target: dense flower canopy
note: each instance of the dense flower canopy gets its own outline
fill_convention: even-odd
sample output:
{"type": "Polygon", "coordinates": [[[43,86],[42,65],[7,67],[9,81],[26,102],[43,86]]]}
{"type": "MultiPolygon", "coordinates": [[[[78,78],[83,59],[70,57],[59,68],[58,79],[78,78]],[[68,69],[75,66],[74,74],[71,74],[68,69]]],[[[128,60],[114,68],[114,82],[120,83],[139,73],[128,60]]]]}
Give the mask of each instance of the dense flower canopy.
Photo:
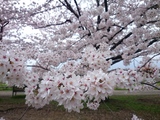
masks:
{"type": "Polygon", "coordinates": [[[20,87],[27,86],[25,90],[26,98],[26,104],[30,105],[39,109],[53,100],[57,101],[59,105],[63,105],[69,111],[75,111],[79,112],[84,107],[84,103],[87,103],[87,107],[96,110],[102,100],[105,100],[108,96],[112,95],[115,87],[125,88],[131,91],[155,88],[160,89],[156,85],[157,82],[155,78],[159,77],[159,69],[154,64],[153,59],[160,54],[160,0],[77,0],[46,0],[25,2],[24,0],[16,0],[12,1],[6,0],[1,0],[0,9],[0,77],[1,77],[0,81],[6,83],[10,86],[16,85],[20,87]],[[124,65],[130,64],[131,60],[138,57],[143,57],[142,61],[139,66],[136,66],[135,69],[129,69],[125,70],[121,69],[112,70],[108,69],[114,64],[120,61],[123,61],[124,65]],[[34,61],[34,63],[30,64],[30,61],[34,61]]]}

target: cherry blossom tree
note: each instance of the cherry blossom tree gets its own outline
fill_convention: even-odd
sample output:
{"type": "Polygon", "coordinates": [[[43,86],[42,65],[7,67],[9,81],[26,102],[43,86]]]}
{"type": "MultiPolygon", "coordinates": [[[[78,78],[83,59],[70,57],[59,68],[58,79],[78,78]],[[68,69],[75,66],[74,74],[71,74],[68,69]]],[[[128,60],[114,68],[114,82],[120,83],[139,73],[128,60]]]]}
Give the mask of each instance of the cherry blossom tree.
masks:
{"type": "Polygon", "coordinates": [[[12,1],[6,0],[1,0],[0,9],[0,23],[1,27],[0,36],[1,43],[0,44],[0,70],[1,82],[7,83],[10,86],[17,85],[15,86],[21,87],[28,86],[25,88],[26,100],[26,104],[27,104],[36,108],[40,108],[52,101],[57,101],[59,105],[63,105],[68,111],[75,111],[79,112],[84,106],[85,102],[89,108],[95,110],[99,107],[101,101],[112,95],[115,87],[125,88],[131,91],[155,88],[160,90],[156,85],[159,81],[157,80],[159,73],[158,67],[154,64],[153,59],[160,55],[160,1],[158,0],[75,0],[47,0],[26,2],[22,0],[16,0],[12,1]],[[110,70],[111,66],[123,60],[124,65],[129,65],[133,59],[137,58],[141,57],[143,58],[139,66],[135,67],[135,69],[129,69],[125,70],[121,69],[110,70]],[[36,64],[29,64],[30,61],[34,61],[36,64]]]}

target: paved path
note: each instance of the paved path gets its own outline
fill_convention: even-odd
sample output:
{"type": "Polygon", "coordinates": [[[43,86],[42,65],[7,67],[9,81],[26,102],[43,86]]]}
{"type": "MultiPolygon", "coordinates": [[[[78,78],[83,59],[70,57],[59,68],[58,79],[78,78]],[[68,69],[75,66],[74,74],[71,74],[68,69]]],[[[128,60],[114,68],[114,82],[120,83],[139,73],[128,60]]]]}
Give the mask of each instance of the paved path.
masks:
{"type": "MultiPolygon", "coordinates": [[[[114,95],[160,95],[160,90],[144,91],[139,91],[133,92],[129,92],[125,90],[115,90],[113,94],[114,95]]],[[[0,97],[5,96],[12,96],[12,91],[0,91],[0,97]]],[[[24,95],[24,92],[17,92],[17,95],[24,95]]]]}
{"type": "MultiPolygon", "coordinates": [[[[3,96],[11,96],[12,98],[12,91],[0,91],[0,97],[3,96]]],[[[17,92],[17,95],[24,95],[24,92],[17,92]]]]}

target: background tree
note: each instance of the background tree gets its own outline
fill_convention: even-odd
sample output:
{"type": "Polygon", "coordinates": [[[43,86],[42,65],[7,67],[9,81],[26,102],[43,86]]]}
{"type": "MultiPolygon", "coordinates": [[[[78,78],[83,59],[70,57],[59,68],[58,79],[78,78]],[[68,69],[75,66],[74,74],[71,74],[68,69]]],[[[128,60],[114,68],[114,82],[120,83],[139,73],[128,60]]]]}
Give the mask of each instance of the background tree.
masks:
{"type": "Polygon", "coordinates": [[[112,94],[115,86],[117,86],[131,90],[142,89],[147,85],[159,89],[156,85],[157,81],[155,79],[159,73],[158,68],[151,62],[153,58],[159,55],[160,47],[160,12],[159,8],[160,4],[160,0],[124,0],[97,0],[93,1],[75,0],[44,0],[37,2],[35,1],[28,3],[18,0],[13,1],[3,0],[0,6],[0,17],[1,21],[8,21],[0,27],[3,27],[3,41],[1,38],[1,73],[2,81],[10,85],[24,86],[23,84],[28,85],[25,91],[26,95],[27,104],[32,105],[37,108],[42,107],[50,101],[55,100],[62,104],[65,108],[69,110],[79,111],[83,106],[82,100],[87,102],[88,107],[92,109],[97,109],[100,101],[112,94]],[[125,70],[119,69],[111,71],[109,69],[112,65],[120,61],[123,61],[124,65],[130,64],[131,60],[140,56],[144,58],[142,62],[135,70],[125,70]],[[37,62],[33,65],[26,65],[30,59],[37,62]],[[32,66],[32,70],[25,69],[32,66]],[[30,29],[32,32],[28,33],[30,29]]]}

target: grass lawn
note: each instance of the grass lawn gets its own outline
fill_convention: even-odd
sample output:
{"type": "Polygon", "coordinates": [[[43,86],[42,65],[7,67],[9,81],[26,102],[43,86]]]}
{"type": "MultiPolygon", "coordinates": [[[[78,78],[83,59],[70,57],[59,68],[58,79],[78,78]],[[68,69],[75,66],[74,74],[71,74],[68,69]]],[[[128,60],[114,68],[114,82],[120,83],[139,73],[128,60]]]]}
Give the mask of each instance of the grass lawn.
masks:
{"type": "Polygon", "coordinates": [[[11,91],[13,89],[10,87],[8,87],[5,83],[1,83],[0,81],[0,91],[11,91]]]}
{"type": "Polygon", "coordinates": [[[137,96],[131,95],[133,96],[112,96],[109,100],[108,102],[102,103],[100,107],[106,109],[107,111],[108,107],[113,111],[117,111],[124,110],[132,111],[134,113],[138,113],[143,112],[151,114],[158,115],[160,112],[160,96],[158,95],[150,96],[146,95],[148,96],[137,96]]]}
{"type": "MultiPolygon", "coordinates": [[[[57,106],[57,102],[52,102],[48,105],[41,109],[37,110],[31,107],[29,107],[23,118],[23,120],[107,120],[130,120],[133,114],[135,114],[139,117],[145,120],[159,120],[160,116],[160,95],[153,95],[137,96],[133,95],[135,96],[111,96],[109,100],[101,103],[101,104],[98,110],[94,111],[87,108],[85,108],[79,113],[73,112],[69,113],[62,107],[64,106],[57,106]]],[[[2,116],[8,120],[16,120],[20,118],[20,117],[24,112],[27,107],[25,104],[25,96],[23,95],[17,95],[19,96],[9,97],[1,97],[0,95],[0,117],[2,116]]]]}

